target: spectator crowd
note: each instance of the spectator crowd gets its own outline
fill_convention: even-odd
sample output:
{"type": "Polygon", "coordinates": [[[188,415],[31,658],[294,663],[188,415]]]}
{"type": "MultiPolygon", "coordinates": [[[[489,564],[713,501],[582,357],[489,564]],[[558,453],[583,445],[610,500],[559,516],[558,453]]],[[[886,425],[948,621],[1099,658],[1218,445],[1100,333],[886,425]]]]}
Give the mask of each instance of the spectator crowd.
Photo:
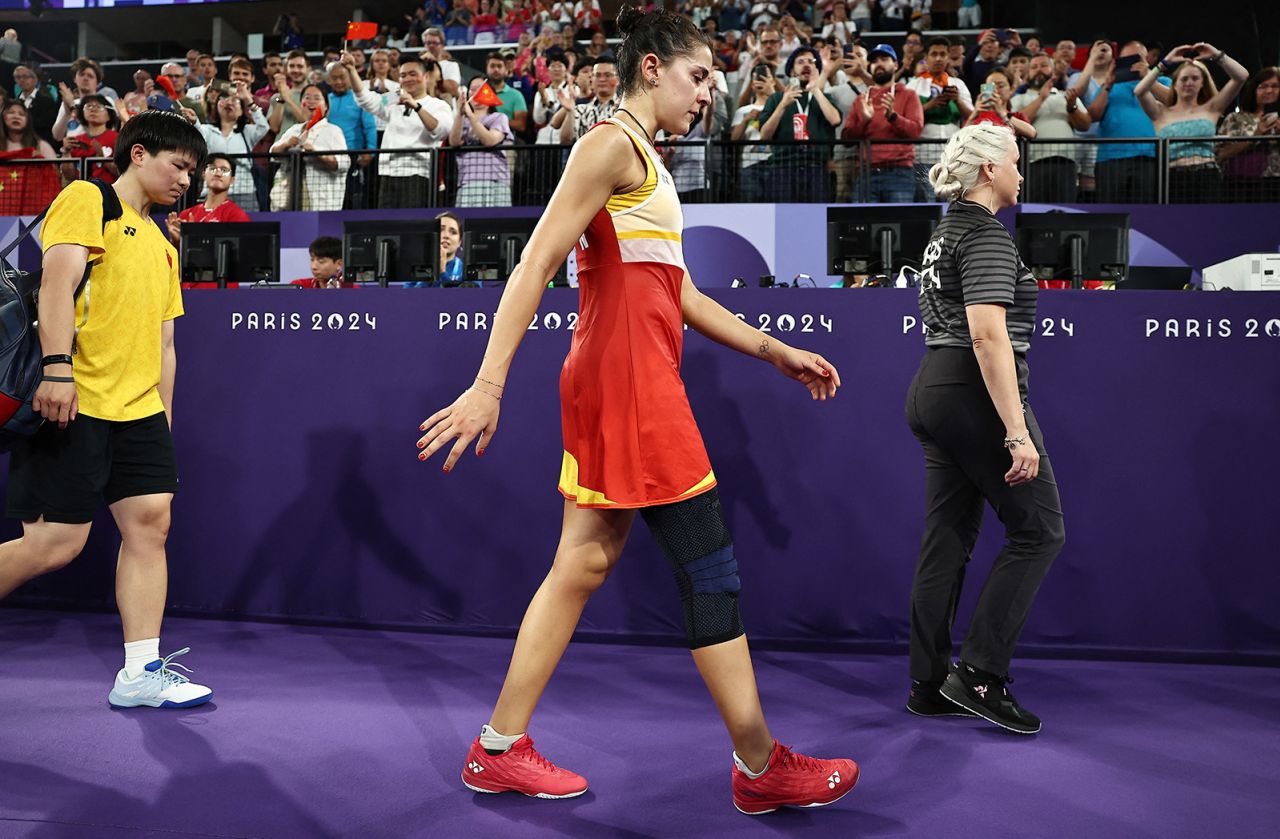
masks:
{"type": "MultiPolygon", "coordinates": [[[[712,105],[662,152],[685,200],[910,202],[935,200],[925,176],[947,138],[965,124],[986,121],[1008,126],[1026,142],[1027,191],[1038,201],[1153,201],[1160,181],[1160,140],[1166,140],[1169,191],[1174,201],[1280,200],[1280,74],[1274,66],[1253,72],[1210,43],[1193,42],[1168,48],[1138,38],[1048,39],[992,27],[973,36],[929,34],[934,25],[981,26],[982,8],[975,0],[964,0],[935,15],[928,0],[685,0],[677,8],[701,27],[713,45],[716,87],[712,105]]],[[[70,178],[115,178],[110,158],[120,124],[148,108],[172,108],[199,126],[218,165],[206,169],[199,214],[288,209],[325,210],[368,207],[497,206],[546,200],[570,145],[619,105],[617,68],[599,0],[426,0],[397,22],[378,25],[376,37],[310,52],[298,15],[282,15],[273,31],[282,49],[221,60],[195,50],[152,71],[139,68],[119,90],[107,84],[101,64],[82,56],[57,78],[26,62],[13,29],[0,41],[0,59],[11,72],[13,84],[0,90],[6,144],[0,166],[0,214],[37,212],[70,178]],[[450,47],[488,44],[473,68],[452,55],[450,47]]]]}

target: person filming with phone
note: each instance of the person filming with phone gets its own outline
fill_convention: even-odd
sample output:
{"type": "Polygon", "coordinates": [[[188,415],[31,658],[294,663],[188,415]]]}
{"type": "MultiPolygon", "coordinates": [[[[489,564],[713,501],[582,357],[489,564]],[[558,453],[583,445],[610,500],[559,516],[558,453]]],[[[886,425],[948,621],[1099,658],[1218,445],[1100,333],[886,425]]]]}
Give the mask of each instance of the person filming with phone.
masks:
{"type": "Polygon", "coordinates": [[[1169,140],[1170,199],[1176,202],[1212,203],[1220,200],[1223,179],[1216,159],[1215,144],[1197,139],[1216,136],[1217,125],[1248,77],[1248,71],[1236,61],[1207,42],[1176,47],[1135,85],[1135,94],[1144,111],[1154,124],[1157,136],[1169,140]],[[1167,101],[1160,101],[1152,92],[1152,87],[1161,70],[1171,73],[1171,93],[1167,101]],[[1228,83],[1219,91],[1209,71],[1209,65],[1220,65],[1229,77],[1228,83]]]}
{"type": "Polygon", "coordinates": [[[1280,67],[1265,67],[1253,75],[1242,90],[1239,111],[1227,115],[1219,134],[1246,138],[1243,142],[1218,144],[1219,159],[1223,162],[1228,200],[1280,202],[1280,67]]]}

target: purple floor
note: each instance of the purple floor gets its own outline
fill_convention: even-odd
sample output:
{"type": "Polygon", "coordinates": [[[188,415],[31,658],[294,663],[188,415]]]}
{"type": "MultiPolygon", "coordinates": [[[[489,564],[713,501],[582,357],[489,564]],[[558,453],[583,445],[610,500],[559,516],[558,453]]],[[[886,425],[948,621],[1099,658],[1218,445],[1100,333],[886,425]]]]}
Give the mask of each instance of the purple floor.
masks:
{"type": "Polygon", "coordinates": [[[511,642],[421,634],[175,619],[168,622],[163,650],[192,645],[186,660],[216,692],[214,704],[189,711],[109,711],[105,700],[120,655],[115,620],[108,616],[0,609],[0,837],[250,836],[289,837],[773,836],[793,832],[822,836],[1041,837],[1274,837],[1280,834],[1280,684],[1276,669],[1077,661],[1027,661],[1016,665],[1017,696],[1046,721],[1038,737],[1015,736],[976,721],[918,719],[905,712],[905,660],[894,657],[759,652],[755,663],[771,725],[782,741],[815,755],[852,755],[863,767],[856,791],[829,808],[749,818],[734,811],[729,798],[729,745],[686,653],[678,649],[580,644],[571,647],[534,720],[533,732],[543,753],[590,778],[592,791],[572,801],[473,795],[458,782],[464,755],[497,693],[511,642]]]}

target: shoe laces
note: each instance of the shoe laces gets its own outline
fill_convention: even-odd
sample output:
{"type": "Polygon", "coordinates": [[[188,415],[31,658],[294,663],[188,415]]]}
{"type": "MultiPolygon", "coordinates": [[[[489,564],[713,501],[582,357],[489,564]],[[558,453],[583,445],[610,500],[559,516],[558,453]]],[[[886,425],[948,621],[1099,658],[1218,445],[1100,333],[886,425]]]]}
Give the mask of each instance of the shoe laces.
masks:
{"type": "Polygon", "coordinates": [[[539,753],[533,746],[533,742],[532,738],[527,738],[527,741],[520,750],[525,759],[548,770],[556,770],[559,768],[539,753]]]}
{"type": "Polygon", "coordinates": [[[162,689],[186,683],[190,681],[186,676],[176,672],[172,668],[179,668],[189,673],[194,671],[172,660],[191,651],[188,647],[170,654],[161,660],[161,666],[153,674],[161,680],[162,689]]]}
{"type": "Polygon", "coordinates": [[[826,768],[821,761],[812,757],[795,752],[780,743],[780,758],[779,762],[782,766],[802,771],[813,771],[824,772],[826,768]]]}

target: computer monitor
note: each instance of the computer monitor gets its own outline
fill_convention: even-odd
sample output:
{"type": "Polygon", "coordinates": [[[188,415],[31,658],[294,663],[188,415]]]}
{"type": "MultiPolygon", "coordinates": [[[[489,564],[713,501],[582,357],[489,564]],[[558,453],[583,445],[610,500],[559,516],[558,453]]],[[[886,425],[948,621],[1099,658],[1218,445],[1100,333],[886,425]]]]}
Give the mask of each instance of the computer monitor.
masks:
{"type": "Polygon", "coordinates": [[[216,282],[219,288],[225,288],[228,282],[246,284],[275,283],[280,281],[279,222],[185,223],[181,225],[181,276],[183,282],[216,282]]]}
{"type": "Polygon", "coordinates": [[[344,276],[349,280],[359,282],[375,282],[384,287],[390,282],[436,282],[439,272],[439,221],[428,219],[421,220],[345,221],[344,226],[343,246],[344,256],[344,276]]]}
{"type": "MultiPolygon", "coordinates": [[[[538,217],[512,217],[510,218],[466,219],[462,225],[462,242],[460,251],[465,279],[470,282],[491,281],[506,281],[519,262],[522,253],[538,221],[538,217]]],[[[558,270],[556,275],[564,275],[564,264],[558,270]]]]}
{"type": "Polygon", "coordinates": [[[905,263],[918,266],[931,236],[942,216],[942,206],[938,204],[901,206],[834,206],[827,209],[827,248],[829,273],[835,275],[882,274],[890,278],[896,266],[905,263]]]}
{"type": "Polygon", "coordinates": [[[1016,241],[1023,261],[1038,280],[1071,280],[1073,288],[1081,288],[1084,280],[1125,280],[1128,265],[1130,216],[1126,213],[1072,213],[1052,211],[1044,213],[1020,213],[1016,215],[1016,241]]]}

